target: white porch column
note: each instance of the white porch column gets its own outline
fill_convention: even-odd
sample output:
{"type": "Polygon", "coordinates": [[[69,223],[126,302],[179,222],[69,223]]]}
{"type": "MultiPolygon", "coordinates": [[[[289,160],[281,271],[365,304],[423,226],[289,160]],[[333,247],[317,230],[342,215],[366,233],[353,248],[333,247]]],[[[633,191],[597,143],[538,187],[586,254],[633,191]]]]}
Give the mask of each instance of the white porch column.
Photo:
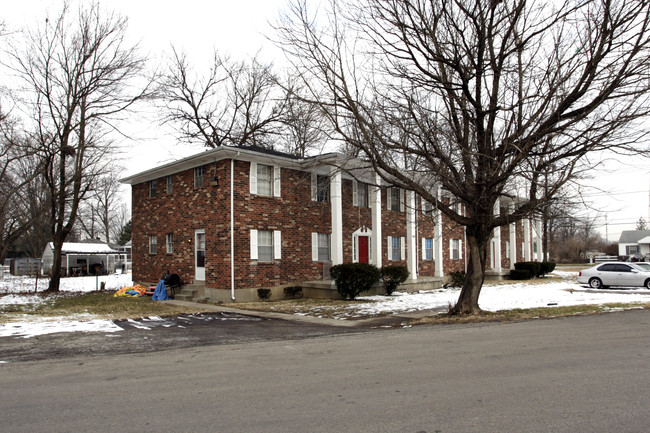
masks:
{"type": "Polygon", "coordinates": [[[526,218],[522,220],[524,227],[524,261],[531,261],[531,239],[530,220],[526,218]]]}
{"type": "Polygon", "coordinates": [[[381,190],[379,186],[381,183],[381,179],[379,175],[375,173],[375,178],[374,180],[375,186],[370,187],[372,188],[370,199],[372,223],[371,252],[372,258],[370,262],[379,268],[382,266],[382,227],[381,204],[381,190]]]}
{"type": "Polygon", "coordinates": [[[515,269],[514,265],[517,260],[517,252],[516,227],[516,223],[512,222],[509,226],[509,235],[510,249],[509,253],[510,257],[510,269],[515,269]]]}
{"type": "Polygon", "coordinates": [[[340,171],[337,167],[331,166],[330,187],[331,211],[332,234],[331,235],[331,257],[332,265],[343,264],[343,240],[342,217],[342,180],[340,171]]]}
{"type": "MultiPolygon", "coordinates": [[[[434,241],[435,245],[434,249],[435,259],[435,271],[434,275],[437,277],[444,277],[443,254],[443,245],[442,214],[440,210],[436,209],[435,223],[434,230],[434,241]]],[[[440,188],[438,188],[437,195],[438,200],[440,200],[440,188]]]]}
{"type": "MultiPolygon", "coordinates": [[[[495,246],[493,251],[494,257],[494,266],[493,270],[500,273],[502,269],[501,252],[501,227],[496,227],[493,232],[493,237],[495,246]]],[[[494,209],[494,214],[498,216],[500,213],[500,200],[497,199],[494,209]]]]}
{"type": "Polygon", "coordinates": [[[417,266],[417,239],[415,219],[415,214],[416,210],[415,205],[415,193],[412,191],[406,191],[406,220],[407,218],[406,224],[407,234],[406,238],[407,256],[407,267],[411,279],[416,280],[418,271],[417,266]]]}
{"type": "Polygon", "coordinates": [[[544,261],[544,254],[542,242],[542,223],[541,219],[535,219],[535,236],[537,248],[537,261],[542,262],[544,261]]]}

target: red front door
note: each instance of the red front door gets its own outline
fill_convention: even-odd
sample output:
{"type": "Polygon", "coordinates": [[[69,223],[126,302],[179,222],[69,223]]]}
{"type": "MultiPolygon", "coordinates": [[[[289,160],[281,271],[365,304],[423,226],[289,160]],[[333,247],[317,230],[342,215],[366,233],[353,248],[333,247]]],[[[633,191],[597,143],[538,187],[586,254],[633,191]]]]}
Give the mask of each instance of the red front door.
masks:
{"type": "Polygon", "coordinates": [[[369,237],[365,236],[359,236],[358,239],[359,263],[369,263],[369,237]]]}

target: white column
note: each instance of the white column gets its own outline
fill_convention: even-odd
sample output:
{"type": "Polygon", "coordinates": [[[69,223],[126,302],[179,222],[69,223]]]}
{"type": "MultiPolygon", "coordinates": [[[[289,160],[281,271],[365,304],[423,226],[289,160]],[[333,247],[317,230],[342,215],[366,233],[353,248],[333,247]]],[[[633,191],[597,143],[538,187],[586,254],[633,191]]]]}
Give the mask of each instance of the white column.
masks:
{"type": "Polygon", "coordinates": [[[330,186],[331,210],[332,233],[331,236],[331,257],[332,265],[343,264],[343,240],[342,217],[342,182],[341,173],[339,169],[335,167],[331,167],[330,186]]]}
{"type": "MultiPolygon", "coordinates": [[[[443,256],[444,258],[443,251],[444,245],[442,233],[443,233],[442,226],[442,214],[440,210],[436,208],[436,220],[434,228],[435,260],[435,277],[443,277],[444,275],[443,256]]],[[[437,195],[438,200],[440,200],[440,188],[438,188],[437,195]]]]}
{"type": "MultiPolygon", "coordinates": [[[[502,269],[501,256],[501,227],[496,227],[494,230],[493,235],[495,246],[493,253],[494,253],[494,271],[500,273],[502,269]]],[[[499,216],[500,212],[500,200],[497,199],[494,210],[495,215],[499,216]]]]}
{"type": "Polygon", "coordinates": [[[531,241],[530,224],[530,220],[526,218],[522,220],[524,227],[524,261],[531,261],[531,241]]]}
{"type": "Polygon", "coordinates": [[[537,243],[537,262],[544,262],[544,251],[542,251],[542,219],[535,219],[535,243],[537,243]]]}
{"type": "Polygon", "coordinates": [[[516,223],[512,222],[509,226],[509,231],[510,253],[509,251],[510,257],[510,269],[514,269],[514,265],[516,261],[517,254],[516,223]]]}
{"type": "Polygon", "coordinates": [[[417,278],[417,239],[415,219],[415,193],[412,191],[406,191],[406,224],[407,234],[406,238],[407,256],[407,267],[411,279],[416,280],[417,278]]]}
{"type": "Polygon", "coordinates": [[[372,235],[371,240],[372,258],[371,263],[378,267],[382,267],[382,228],[381,205],[381,190],[379,186],[381,183],[381,179],[379,175],[375,173],[375,186],[371,187],[372,188],[370,200],[372,221],[372,235]]]}

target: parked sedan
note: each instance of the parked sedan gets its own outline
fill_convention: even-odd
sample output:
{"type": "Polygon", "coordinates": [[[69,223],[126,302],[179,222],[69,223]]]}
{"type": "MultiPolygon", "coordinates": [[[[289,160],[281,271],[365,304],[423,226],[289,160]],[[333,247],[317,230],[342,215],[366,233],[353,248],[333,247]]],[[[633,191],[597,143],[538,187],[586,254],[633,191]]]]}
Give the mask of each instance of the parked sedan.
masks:
{"type": "Polygon", "coordinates": [[[586,284],[595,289],[605,288],[609,286],[614,286],[635,287],[640,286],[650,289],[650,270],[645,264],[641,265],[636,263],[618,262],[605,262],[579,272],[577,280],[579,283],[586,284]]]}

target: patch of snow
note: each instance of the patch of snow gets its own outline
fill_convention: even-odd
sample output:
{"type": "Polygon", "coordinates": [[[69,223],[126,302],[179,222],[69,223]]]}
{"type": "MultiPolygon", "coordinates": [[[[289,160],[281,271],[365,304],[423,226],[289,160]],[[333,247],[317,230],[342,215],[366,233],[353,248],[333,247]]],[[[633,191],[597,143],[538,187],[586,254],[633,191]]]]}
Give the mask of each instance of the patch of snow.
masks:
{"type": "Polygon", "coordinates": [[[122,331],[122,329],[109,320],[102,320],[90,318],[86,318],[86,320],[78,320],[68,317],[49,317],[43,318],[33,317],[29,317],[29,321],[13,322],[0,324],[0,337],[18,337],[27,338],[40,335],[64,332],[115,332],[122,331]]]}
{"type": "MultiPolygon", "coordinates": [[[[62,278],[60,281],[60,292],[89,292],[94,291],[101,287],[102,282],[105,283],[106,290],[117,290],[121,288],[133,285],[132,275],[129,273],[125,274],[113,274],[101,276],[73,277],[62,278]]],[[[49,278],[38,278],[37,290],[35,290],[36,280],[34,277],[6,275],[4,279],[0,279],[0,294],[42,292],[48,289],[49,283],[49,278]]]]}

